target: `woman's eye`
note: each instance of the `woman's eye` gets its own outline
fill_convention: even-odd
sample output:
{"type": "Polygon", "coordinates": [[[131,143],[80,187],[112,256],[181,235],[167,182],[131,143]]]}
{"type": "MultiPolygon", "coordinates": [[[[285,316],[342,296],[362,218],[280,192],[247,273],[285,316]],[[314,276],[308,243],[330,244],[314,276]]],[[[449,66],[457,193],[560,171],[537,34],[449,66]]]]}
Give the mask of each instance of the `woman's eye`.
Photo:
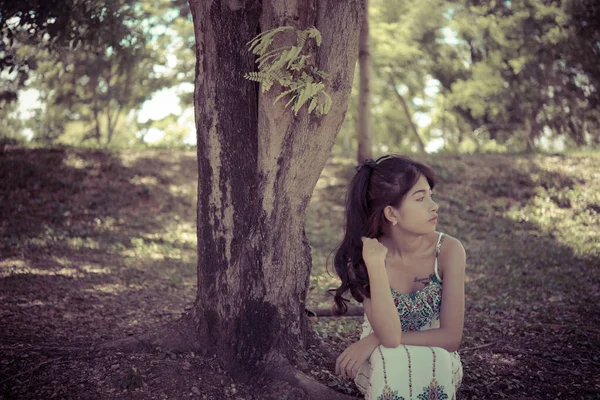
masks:
{"type": "Polygon", "coordinates": [[[424,199],[424,197],[420,197],[422,198],[418,198],[416,201],[422,202],[424,199]]]}

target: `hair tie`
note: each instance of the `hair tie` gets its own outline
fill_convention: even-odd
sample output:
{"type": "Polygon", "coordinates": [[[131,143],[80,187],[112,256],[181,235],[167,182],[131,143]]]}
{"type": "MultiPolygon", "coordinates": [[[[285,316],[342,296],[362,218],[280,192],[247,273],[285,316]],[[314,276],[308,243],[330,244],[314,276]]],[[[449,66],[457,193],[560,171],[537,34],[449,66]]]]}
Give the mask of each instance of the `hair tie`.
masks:
{"type": "Polygon", "coordinates": [[[377,162],[372,159],[366,159],[362,164],[356,167],[357,172],[358,172],[364,167],[368,167],[371,169],[375,168],[377,164],[377,162]]]}

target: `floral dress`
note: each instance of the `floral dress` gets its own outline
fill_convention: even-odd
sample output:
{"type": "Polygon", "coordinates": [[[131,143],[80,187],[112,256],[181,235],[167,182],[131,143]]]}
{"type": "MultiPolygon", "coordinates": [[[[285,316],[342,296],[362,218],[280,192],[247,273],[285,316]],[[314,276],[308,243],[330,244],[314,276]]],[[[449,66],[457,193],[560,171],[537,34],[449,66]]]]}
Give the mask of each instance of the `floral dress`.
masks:
{"type": "MultiPolygon", "coordinates": [[[[438,347],[402,345],[392,349],[379,345],[367,361],[362,364],[354,381],[367,400],[455,400],[456,391],[461,382],[463,373],[460,358],[457,352],[450,352],[438,347]]],[[[413,293],[401,294],[391,288],[393,299],[401,318],[403,332],[411,332],[439,328],[440,324],[439,319],[442,297],[442,282],[438,270],[438,258],[444,234],[440,233],[435,252],[434,272],[429,283],[421,290],[413,293]]],[[[361,339],[374,332],[365,314],[361,339]]]]}

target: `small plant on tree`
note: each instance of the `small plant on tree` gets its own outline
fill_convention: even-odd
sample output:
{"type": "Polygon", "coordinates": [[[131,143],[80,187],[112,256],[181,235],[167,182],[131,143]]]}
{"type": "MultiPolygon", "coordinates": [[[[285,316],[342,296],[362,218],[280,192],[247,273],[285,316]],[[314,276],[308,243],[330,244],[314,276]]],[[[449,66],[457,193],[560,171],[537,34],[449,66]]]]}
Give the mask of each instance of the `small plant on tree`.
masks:
{"type": "Polygon", "coordinates": [[[284,90],[276,97],[275,102],[287,96],[289,99],[285,106],[286,107],[293,103],[292,108],[295,116],[302,106],[308,102],[308,114],[316,110],[317,115],[323,115],[328,113],[332,104],[331,98],[325,90],[324,82],[327,78],[328,74],[318,69],[310,60],[310,55],[302,54],[308,39],[314,39],[317,46],[320,46],[322,38],[320,32],[314,27],[303,30],[297,30],[291,26],[283,26],[263,32],[248,42],[249,50],[258,57],[256,61],[259,71],[244,74],[244,78],[261,83],[261,91],[268,91],[272,86],[274,82],[278,82],[284,90]],[[295,30],[297,39],[295,46],[282,46],[269,50],[276,34],[291,30],[295,30]]]}

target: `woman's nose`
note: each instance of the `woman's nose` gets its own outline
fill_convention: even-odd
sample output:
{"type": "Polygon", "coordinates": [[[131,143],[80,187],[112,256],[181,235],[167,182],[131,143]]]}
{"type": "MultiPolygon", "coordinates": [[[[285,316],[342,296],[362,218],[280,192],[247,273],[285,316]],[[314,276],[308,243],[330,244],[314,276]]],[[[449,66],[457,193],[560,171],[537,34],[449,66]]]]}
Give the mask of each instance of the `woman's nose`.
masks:
{"type": "Polygon", "coordinates": [[[439,208],[439,206],[435,201],[431,200],[432,205],[431,208],[432,211],[437,211],[439,208]]]}

